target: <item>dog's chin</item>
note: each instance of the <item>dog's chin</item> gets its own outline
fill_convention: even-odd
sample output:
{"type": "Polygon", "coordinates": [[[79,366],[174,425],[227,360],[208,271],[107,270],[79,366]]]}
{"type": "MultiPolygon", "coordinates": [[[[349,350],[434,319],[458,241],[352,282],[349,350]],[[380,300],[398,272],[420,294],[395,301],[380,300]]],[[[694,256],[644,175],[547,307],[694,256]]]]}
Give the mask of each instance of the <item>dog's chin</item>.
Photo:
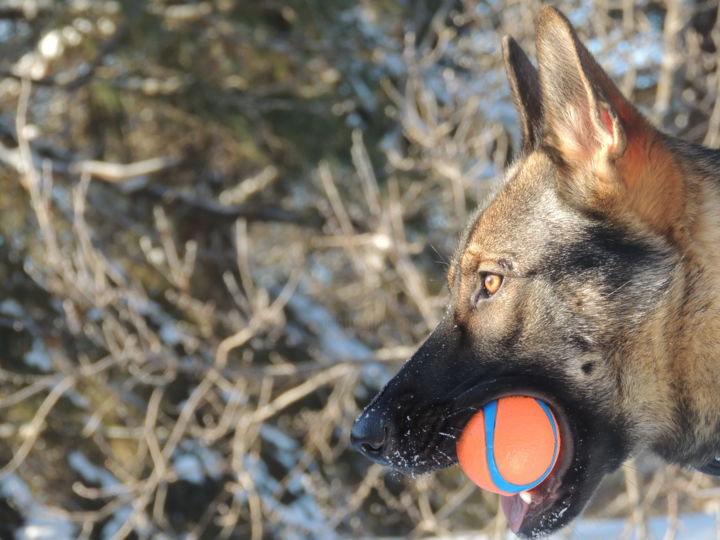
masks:
{"type": "MultiPolygon", "coordinates": [[[[519,495],[501,496],[501,505],[512,531],[520,537],[535,538],[550,534],[567,524],[583,510],[607,470],[607,462],[600,456],[591,456],[586,445],[589,441],[584,437],[578,438],[569,418],[562,409],[545,396],[541,396],[533,392],[526,392],[551,404],[561,430],[561,447],[557,465],[548,477],[539,485],[527,492],[532,500],[528,503],[519,495]]],[[[437,428],[443,436],[431,438],[423,448],[403,449],[398,448],[385,457],[375,460],[401,473],[413,476],[428,473],[457,464],[455,445],[457,436],[448,438],[449,433],[459,433],[471,414],[460,420],[451,412],[447,416],[452,420],[437,428]]]]}

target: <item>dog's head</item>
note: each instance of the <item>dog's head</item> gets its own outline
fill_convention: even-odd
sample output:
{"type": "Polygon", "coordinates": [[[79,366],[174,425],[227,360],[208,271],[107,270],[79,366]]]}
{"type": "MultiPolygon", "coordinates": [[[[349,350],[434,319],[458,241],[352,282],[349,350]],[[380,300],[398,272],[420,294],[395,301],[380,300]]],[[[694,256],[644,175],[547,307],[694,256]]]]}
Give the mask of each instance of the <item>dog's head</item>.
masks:
{"type": "Polygon", "coordinates": [[[666,429],[668,413],[657,397],[669,393],[661,377],[652,377],[663,366],[654,366],[656,345],[637,342],[637,335],[654,336],[661,332],[662,309],[679,256],[675,246],[682,235],[683,184],[660,136],[622,95],[582,45],[565,17],[552,8],[544,8],[539,15],[537,41],[538,71],[510,37],[503,42],[509,78],[523,129],[523,150],[491,202],[481,208],[468,226],[447,276],[451,298],[440,325],[359,417],[352,432],[355,446],[373,460],[408,473],[424,473],[456,463],[456,442],[466,422],[484,403],[503,395],[533,395],[552,406],[564,434],[559,463],[550,477],[530,492],[532,503],[526,504],[519,496],[504,498],[503,504],[514,532],[526,537],[558,529],[582,511],[603,476],[666,429]]]}

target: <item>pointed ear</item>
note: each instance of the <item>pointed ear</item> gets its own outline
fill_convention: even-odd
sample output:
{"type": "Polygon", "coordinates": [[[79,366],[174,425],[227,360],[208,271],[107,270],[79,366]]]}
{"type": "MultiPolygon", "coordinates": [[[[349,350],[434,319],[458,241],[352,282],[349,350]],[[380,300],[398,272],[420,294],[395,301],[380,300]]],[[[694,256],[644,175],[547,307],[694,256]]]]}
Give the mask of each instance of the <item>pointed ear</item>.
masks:
{"type": "Polygon", "coordinates": [[[683,200],[682,176],[665,140],[623,95],[579,40],[568,20],[556,9],[546,6],[541,9],[538,20],[536,43],[543,110],[543,145],[553,148],[570,173],[563,176],[559,189],[574,196],[577,201],[594,211],[618,213],[629,210],[657,232],[669,233],[682,212],[683,200]]]}
{"type": "Polygon", "coordinates": [[[536,43],[540,69],[539,76],[545,115],[546,139],[569,161],[582,161],[603,155],[612,160],[624,154],[626,143],[625,124],[642,118],[626,100],[579,40],[568,20],[556,9],[546,6],[539,13],[536,43]]]}
{"type": "Polygon", "coordinates": [[[520,119],[522,131],[522,147],[525,152],[534,149],[540,138],[542,126],[542,113],[540,87],[537,71],[525,53],[516,41],[511,36],[504,36],[502,43],[504,62],[514,101],[520,119]]]}

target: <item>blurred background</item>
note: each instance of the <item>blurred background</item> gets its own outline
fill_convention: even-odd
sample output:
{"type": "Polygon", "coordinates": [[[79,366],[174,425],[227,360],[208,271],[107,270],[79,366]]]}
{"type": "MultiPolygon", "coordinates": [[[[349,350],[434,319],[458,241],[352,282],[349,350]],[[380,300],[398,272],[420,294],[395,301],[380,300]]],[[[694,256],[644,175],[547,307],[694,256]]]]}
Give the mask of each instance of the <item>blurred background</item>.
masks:
{"type": "MultiPolygon", "coordinates": [[[[348,448],[349,430],[360,409],[419,344],[439,318],[445,302],[444,271],[469,213],[486,195],[517,147],[519,134],[499,51],[501,35],[511,33],[533,56],[534,18],[541,3],[532,1],[342,0],[258,0],[205,2],[66,0],[3,0],[0,9],[0,538],[190,538],[292,539],[461,537],[460,533],[506,537],[496,497],[479,492],[454,468],[416,479],[376,467],[348,448]]],[[[709,146],[720,146],[720,36],[717,1],[665,1],[587,0],[552,3],[564,11],[623,91],[666,131],[709,146]]],[[[682,530],[689,519],[702,524],[695,538],[719,536],[720,482],[643,457],[608,478],[575,532],[586,530],[587,537],[688,538],[682,530]]]]}

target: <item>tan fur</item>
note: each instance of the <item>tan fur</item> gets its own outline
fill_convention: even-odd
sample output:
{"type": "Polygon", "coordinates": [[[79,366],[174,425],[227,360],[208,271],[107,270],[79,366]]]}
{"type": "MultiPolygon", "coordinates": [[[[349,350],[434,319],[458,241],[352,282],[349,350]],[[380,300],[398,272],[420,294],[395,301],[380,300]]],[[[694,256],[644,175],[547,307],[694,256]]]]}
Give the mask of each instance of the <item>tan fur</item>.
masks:
{"type": "Polygon", "coordinates": [[[673,307],[674,313],[681,313],[685,316],[677,322],[673,377],[681,383],[682,397],[691,402],[700,421],[695,427],[695,432],[699,439],[710,440],[717,437],[717,433],[712,431],[712,426],[717,424],[720,407],[720,321],[720,213],[720,194],[715,184],[711,184],[706,178],[695,178],[697,192],[692,210],[698,213],[694,219],[685,221],[688,231],[683,270],[677,281],[678,288],[697,273],[693,295],[682,304],[679,300],[673,307]]]}
{"type": "Polygon", "coordinates": [[[640,216],[653,230],[667,235],[675,241],[682,241],[685,229],[683,221],[685,208],[685,198],[682,175],[675,158],[664,146],[654,133],[637,135],[633,134],[628,137],[632,142],[623,156],[617,160],[615,166],[623,184],[627,187],[627,204],[632,212],[640,216]]]}

